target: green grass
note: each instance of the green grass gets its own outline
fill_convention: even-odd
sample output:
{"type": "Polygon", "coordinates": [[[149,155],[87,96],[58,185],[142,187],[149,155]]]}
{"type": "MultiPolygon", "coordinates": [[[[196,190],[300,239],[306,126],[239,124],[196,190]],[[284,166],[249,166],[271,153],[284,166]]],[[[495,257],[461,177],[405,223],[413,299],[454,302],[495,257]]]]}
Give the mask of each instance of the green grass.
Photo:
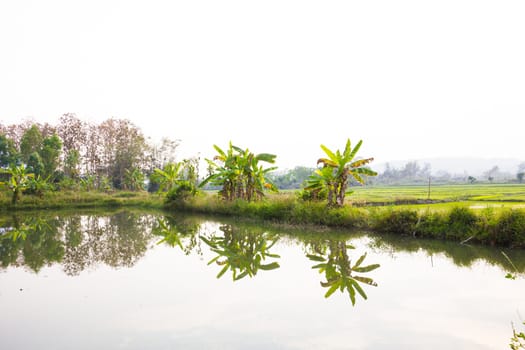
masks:
{"type": "MultiPolygon", "coordinates": [[[[471,185],[431,185],[430,192],[430,200],[439,201],[472,201],[513,202],[520,202],[525,203],[525,185],[521,184],[473,184],[471,185]]],[[[428,199],[428,186],[421,186],[395,186],[353,187],[354,193],[348,197],[349,201],[356,204],[379,203],[398,203],[418,201],[424,201],[428,199]]]]}
{"type": "MultiPolygon", "coordinates": [[[[240,200],[231,202],[220,200],[216,193],[204,193],[187,201],[167,204],[167,209],[207,214],[214,214],[260,220],[265,220],[292,225],[318,225],[345,228],[371,229],[378,232],[453,240],[461,242],[469,241],[485,244],[518,247],[525,247],[525,185],[444,185],[431,187],[431,201],[427,201],[427,186],[372,187],[355,187],[355,193],[349,196],[346,205],[341,208],[327,208],[325,202],[305,202],[298,199],[295,193],[290,191],[269,195],[262,201],[253,203],[240,200]]],[[[9,192],[3,190],[0,194],[0,211],[39,209],[104,208],[134,207],[141,208],[163,208],[163,201],[161,197],[143,192],[117,192],[113,193],[93,192],[48,192],[41,198],[25,194],[16,206],[11,205],[9,192]]]]}
{"type": "Polygon", "coordinates": [[[207,214],[215,214],[246,218],[267,220],[294,225],[322,225],[331,227],[369,229],[376,232],[417,237],[445,239],[464,243],[468,242],[513,247],[525,247],[525,212],[523,208],[525,201],[491,201],[469,200],[472,193],[490,195],[490,191],[500,191],[492,195],[519,196],[525,186],[498,185],[470,188],[467,194],[461,196],[463,186],[439,186],[439,199],[436,203],[414,204],[400,204],[399,198],[405,198],[408,203],[420,201],[421,187],[411,186],[392,188],[362,188],[359,195],[362,202],[365,198],[369,204],[371,199],[377,200],[371,205],[365,205],[361,202],[357,203],[352,196],[343,208],[327,208],[325,202],[306,202],[299,200],[293,192],[269,195],[263,201],[252,203],[241,201],[228,202],[219,199],[216,194],[205,194],[183,203],[172,203],[167,206],[172,209],[207,214]],[[384,193],[392,193],[397,188],[401,195],[397,197],[390,197],[384,193]]]}
{"type": "Polygon", "coordinates": [[[0,191],[0,211],[48,209],[88,208],[103,208],[130,207],[161,208],[163,204],[161,197],[144,192],[133,192],[121,191],[109,193],[94,191],[84,192],[86,191],[70,191],[48,192],[41,197],[30,195],[23,195],[20,201],[15,205],[11,205],[11,196],[9,192],[5,191],[0,191]]]}

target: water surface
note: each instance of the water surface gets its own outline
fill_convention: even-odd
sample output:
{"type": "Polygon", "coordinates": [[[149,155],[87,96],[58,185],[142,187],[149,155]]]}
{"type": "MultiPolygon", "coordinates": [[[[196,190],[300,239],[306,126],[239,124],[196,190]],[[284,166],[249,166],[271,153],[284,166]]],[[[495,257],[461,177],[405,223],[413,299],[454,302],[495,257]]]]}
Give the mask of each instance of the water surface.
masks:
{"type": "Polygon", "coordinates": [[[109,214],[37,214],[0,217],[0,335],[4,349],[351,349],[507,349],[512,333],[511,321],[519,328],[520,312],[525,315],[525,257],[522,251],[505,251],[513,266],[500,250],[433,241],[379,237],[358,233],[323,231],[317,232],[288,228],[278,228],[216,219],[154,213],[120,212],[109,214]],[[507,273],[514,274],[515,281],[504,277],[507,273]]]}

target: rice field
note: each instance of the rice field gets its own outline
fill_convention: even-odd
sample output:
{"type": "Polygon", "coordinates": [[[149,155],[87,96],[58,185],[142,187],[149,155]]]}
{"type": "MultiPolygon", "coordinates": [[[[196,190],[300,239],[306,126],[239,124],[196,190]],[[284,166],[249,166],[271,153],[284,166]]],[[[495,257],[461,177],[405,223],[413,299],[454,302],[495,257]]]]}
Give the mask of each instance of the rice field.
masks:
{"type": "Polygon", "coordinates": [[[473,184],[471,185],[431,185],[429,194],[429,186],[401,186],[355,187],[351,189],[355,192],[347,197],[348,201],[357,205],[400,205],[408,207],[440,209],[450,208],[451,204],[468,207],[472,209],[483,209],[488,207],[503,208],[507,207],[518,208],[525,208],[525,184],[473,184]]]}

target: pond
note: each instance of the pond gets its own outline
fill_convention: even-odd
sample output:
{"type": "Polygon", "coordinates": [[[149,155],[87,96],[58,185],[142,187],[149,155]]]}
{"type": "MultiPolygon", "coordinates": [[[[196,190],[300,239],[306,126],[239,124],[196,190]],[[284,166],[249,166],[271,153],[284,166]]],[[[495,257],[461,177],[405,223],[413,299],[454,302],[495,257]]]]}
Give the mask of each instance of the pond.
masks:
{"type": "Polygon", "coordinates": [[[525,314],[525,256],[524,251],[494,249],[450,243],[371,235],[364,233],[280,227],[213,218],[149,212],[120,211],[112,213],[49,213],[39,212],[0,217],[0,333],[2,349],[446,349],[509,349],[513,323],[518,332],[523,330],[521,315],[525,314]]]}

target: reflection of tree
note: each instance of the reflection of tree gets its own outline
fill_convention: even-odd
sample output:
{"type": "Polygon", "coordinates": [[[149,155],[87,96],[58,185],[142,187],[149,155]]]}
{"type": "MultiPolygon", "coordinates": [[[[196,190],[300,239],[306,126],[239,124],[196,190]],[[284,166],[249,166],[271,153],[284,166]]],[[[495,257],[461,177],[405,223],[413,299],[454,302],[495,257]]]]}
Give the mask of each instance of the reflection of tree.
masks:
{"type": "Polygon", "coordinates": [[[50,265],[55,262],[61,261],[64,254],[64,245],[61,240],[53,220],[48,221],[38,218],[31,218],[23,222],[18,217],[14,216],[11,223],[11,226],[1,238],[0,243],[0,260],[4,268],[10,265],[21,266],[26,266],[37,273],[44,265],[50,265]]]}
{"type": "Polygon", "coordinates": [[[37,273],[42,266],[58,262],[62,263],[65,272],[69,275],[76,275],[88,267],[101,262],[113,267],[132,266],[143,256],[147,249],[151,236],[149,231],[153,222],[153,217],[126,212],[122,212],[111,216],[97,216],[93,215],[79,216],[70,216],[59,218],[27,218],[23,220],[16,217],[7,223],[0,236],[0,262],[3,268],[11,265],[18,266],[26,266],[37,273]]]}
{"type": "Polygon", "coordinates": [[[200,223],[190,219],[177,219],[172,217],[157,218],[157,225],[153,227],[152,232],[153,234],[163,238],[156,244],[167,244],[173,247],[178,246],[188,255],[198,246],[199,242],[196,234],[202,225],[200,223]]]}
{"type": "Polygon", "coordinates": [[[514,327],[513,325],[513,337],[511,338],[511,342],[509,345],[512,350],[514,350],[525,349],[525,334],[524,332],[520,332],[518,333],[514,327]]]}
{"type": "Polygon", "coordinates": [[[360,284],[361,283],[373,286],[378,286],[371,278],[358,275],[355,273],[365,273],[376,269],[381,265],[375,264],[365,266],[361,266],[366,256],[366,253],[361,256],[353,266],[348,255],[347,249],[354,249],[354,247],[348,245],[343,241],[331,240],[328,244],[328,252],[317,249],[317,254],[307,254],[308,259],[320,263],[311,268],[318,269],[320,273],[324,273],[326,280],[325,282],[321,282],[321,286],[328,289],[324,297],[329,297],[338,289],[342,292],[347,291],[349,295],[353,305],[355,305],[355,300],[356,290],[364,299],[368,299],[360,284]]]}
{"type": "Polygon", "coordinates": [[[200,236],[201,240],[207,244],[213,252],[219,254],[211,260],[208,265],[215,263],[223,267],[216,277],[219,278],[231,269],[233,276],[233,280],[239,280],[247,276],[253,277],[257,274],[258,270],[272,270],[280,267],[277,261],[266,264],[262,263],[267,257],[278,258],[281,256],[269,252],[278,239],[272,241],[267,233],[254,233],[246,230],[242,230],[230,225],[223,225],[220,228],[223,233],[222,237],[213,235],[208,238],[200,236]]]}
{"type": "Polygon", "coordinates": [[[112,267],[132,267],[147,251],[150,239],[149,228],[153,222],[151,217],[128,212],[121,212],[110,216],[75,216],[66,218],[63,228],[66,245],[66,252],[63,263],[65,272],[69,275],[77,275],[83,270],[98,263],[102,262],[112,267]]]}

